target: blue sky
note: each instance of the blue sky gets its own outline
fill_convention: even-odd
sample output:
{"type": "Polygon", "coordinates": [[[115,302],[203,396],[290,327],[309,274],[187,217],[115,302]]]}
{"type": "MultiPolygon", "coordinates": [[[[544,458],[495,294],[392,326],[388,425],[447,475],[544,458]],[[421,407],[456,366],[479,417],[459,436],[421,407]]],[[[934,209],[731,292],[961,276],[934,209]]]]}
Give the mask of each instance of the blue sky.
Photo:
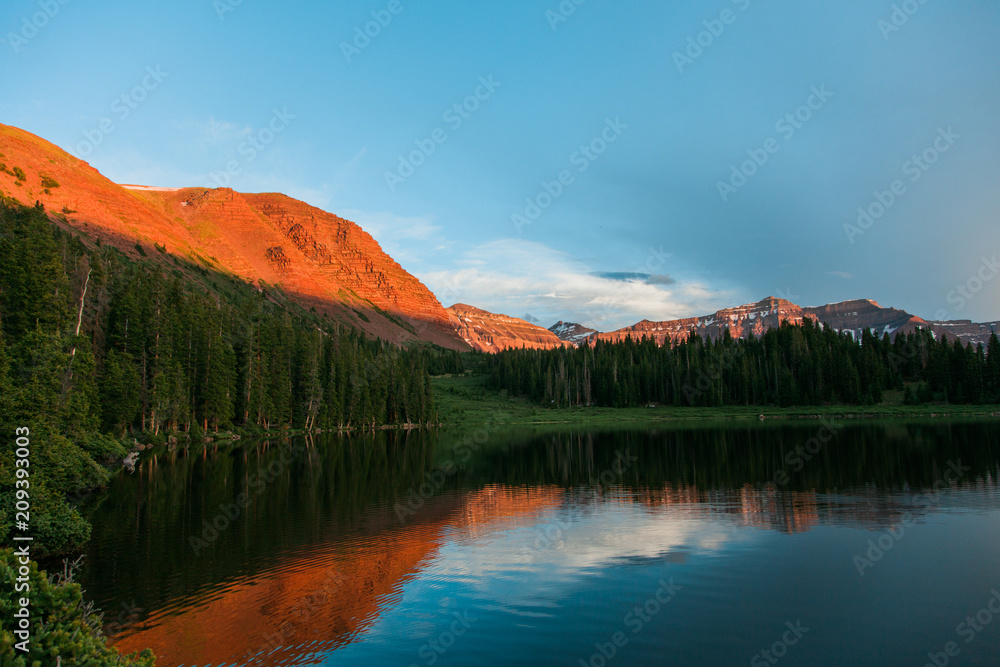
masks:
{"type": "Polygon", "coordinates": [[[694,316],[776,294],[809,305],[866,297],[930,318],[1000,320],[1000,280],[992,259],[1000,253],[1000,5],[993,0],[905,0],[646,2],[523,0],[484,2],[381,0],[346,3],[191,0],[131,3],[71,0],[5,0],[0,7],[0,121],[27,129],[78,155],[116,182],[174,186],[230,185],[241,191],[281,191],[358,222],[447,305],[459,301],[550,325],[561,318],[607,330],[639,321],[694,316]]]}

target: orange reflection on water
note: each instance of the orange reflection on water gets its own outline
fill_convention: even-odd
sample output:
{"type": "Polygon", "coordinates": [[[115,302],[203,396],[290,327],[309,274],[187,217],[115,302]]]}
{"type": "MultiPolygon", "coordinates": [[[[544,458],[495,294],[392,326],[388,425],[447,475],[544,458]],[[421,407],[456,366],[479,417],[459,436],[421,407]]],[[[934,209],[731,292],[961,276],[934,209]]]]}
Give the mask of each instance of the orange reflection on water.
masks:
{"type": "Polygon", "coordinates": [[[180,600],[116,636],[114,644],[124,654],[150,647],[156,655],[158,667],[185,664],[214,665],[218,664],[289,665],[314,664],[311,655],[342,646],[371,626],[382,610],[398,596],[401,585],[436,553],[449,526],[478,532],[508,525],[510,520],[527,520],[559,502],[562,491],[552,488],[530,490],[493,486],[466,495],[436,498],[421,508],[411,523],[401,526],[392,512],[366,517],[364,535],[316,547],[313,551],[284,558],[265,571],[180,600]]]}

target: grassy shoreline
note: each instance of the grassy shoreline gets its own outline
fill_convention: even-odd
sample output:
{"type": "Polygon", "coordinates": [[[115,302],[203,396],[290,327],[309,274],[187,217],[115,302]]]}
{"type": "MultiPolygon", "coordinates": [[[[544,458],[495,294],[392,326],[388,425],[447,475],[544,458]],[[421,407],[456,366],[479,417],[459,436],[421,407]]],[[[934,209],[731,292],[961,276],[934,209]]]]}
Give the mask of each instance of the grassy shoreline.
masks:
{"type": "Polygon", "coordinates": [[[671,423],[721,421],[759,421],[762,414],[765,421],[833,418],[844,419],[902,419],[927,418],[1000,417],[1000,405],[930,405],[912,406],[887,402],[872,406],[807,406],[786,408],[753,406],[733,406],[713,408],[663,406],[635,408],[543,408],[520,398],[506,396],[485,387],[485,376],[467,375],[432,377],[432,387],[441,422],[443,426],[471,426],[484,424],[511,425],[593,425],[635,423],[671,423]]]}

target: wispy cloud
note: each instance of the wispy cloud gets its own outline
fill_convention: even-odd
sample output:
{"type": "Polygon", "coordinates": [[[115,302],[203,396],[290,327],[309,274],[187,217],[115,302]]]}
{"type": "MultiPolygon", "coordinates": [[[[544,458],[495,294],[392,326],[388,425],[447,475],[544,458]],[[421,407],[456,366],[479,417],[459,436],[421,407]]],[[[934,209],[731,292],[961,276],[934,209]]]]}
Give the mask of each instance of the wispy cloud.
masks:
{"type": "Polygon", "coordinates": [[[175,123],[176,130],[204,144],[219,145],[226,145],[243,139],[249,136],[252,131],[251,126],[224,120],[218,120],[213,117],[206,119],[188,119],[175,123]]]}
{"type": "Polygon", "coordinates": [[[333,175],[332,182],[326,183],[324,186],[332,198],[347,189],[352,180],[356,175],[368,152],[367,147],[363,147],[349,159],[338,167],[333,175]]]}
{"type": "Polygon", "coordinates": [[[100,170],[103,175],[118,183],[170,187],[192,187],[200,185],[202,180],[196,173],[176,169],[171,165],[159,162],[132,148],[106,150],[100,157],[100,170]]]}
{"type": "Polygon", "coordinates": [[[442,233],[442,227],[434,222],[433,218],[417,216],[406,217],[384,211],[372,212],[353,210],[336,211],[340,216],[357,223],[377,240],[383,249],[406,269],[415,273],[429,266],[438,266],[447,261],[447,253],[453,245],[442,233]]]}
{"type": "Polygon", "coordinates": [[[828,271],[827,274],[833,276],[848,280],[852,279],[853,275],[849,273],[841,271],[828,271]]]}

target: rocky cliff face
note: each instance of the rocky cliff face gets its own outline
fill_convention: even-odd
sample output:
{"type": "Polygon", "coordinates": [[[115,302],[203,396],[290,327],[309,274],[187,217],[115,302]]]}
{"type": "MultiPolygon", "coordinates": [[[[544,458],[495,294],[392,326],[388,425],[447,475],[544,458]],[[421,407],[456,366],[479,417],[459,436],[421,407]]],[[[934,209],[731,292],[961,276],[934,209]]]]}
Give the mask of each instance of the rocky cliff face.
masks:
{"type": "Polygon", "coordinates": [[[23,130],[0,124],[0,160],[7,168],[0,172],[0,193],[30,205],[39,200],[60,223],[137,257],[137,243],[156,261],[161,254],[153,250],[154,244],[173,254],[214,270],[230,273],[261,286],[276,286],[289,297],[369,333],[394,342],[425,340],[453,349],[468,349],[454,329],[451,317],[425,286],[384,253],[376,241],[356,224],[281,194],[243,194],[227,189],[120,186],[100,175],[96,170],[53,145],[23,130]],[[24,181],[14,176],[14,166],[25,172],[24,181]]]}
{"type": "Polygon", "coordinates": [[[463,304],[456,304],[448,309],[453,318],[453,323],[463,340],[477,350],[488,352],[496,352],[511,348],[547,349],[568,345],[549,330],[530,323],[524,320],[500,314],[496,314],[463,304]]]}

